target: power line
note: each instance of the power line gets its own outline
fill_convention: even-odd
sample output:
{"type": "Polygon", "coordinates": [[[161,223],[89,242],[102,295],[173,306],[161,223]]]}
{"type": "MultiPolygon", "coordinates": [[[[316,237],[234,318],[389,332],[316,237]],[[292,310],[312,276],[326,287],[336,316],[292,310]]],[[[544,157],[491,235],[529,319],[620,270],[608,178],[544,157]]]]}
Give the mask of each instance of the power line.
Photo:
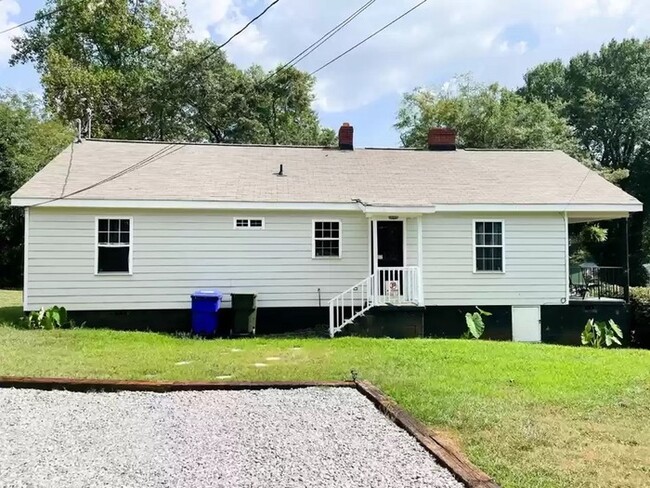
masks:
{"type": "Polygon", "coordinates": [[[310,73],[311,77],[314,75],[360,46],[383,31],[415,10],[428,1],[429,0],[423,0],[411,8],[385,25],[350,48],[340,54],[315,70],[310,73]]]}
{"type": "Polygon", "coordinates": [[[0,30],[0,35],[4,34],[39,20],[47,18],[61,11],[65,10],[68,6],[61,6],[48,12],[41,14],[37,13],[33,19],[24,22],[1,31],[0,30]]]}
{"type": "Polygon", "coordinates": [[[235,38],[246,30],[247,28],[264,15],[275,5],[281,0],[275,0],[264,9],[264,10],[254,17],[246,24],[240,29],[227,39],[226,41],[212,49],[210,53],[203,57],[197,64],[197,66],[201,64],[211,57],[228,44],[235,38]]]}
{"type": "Polygon", "coordinates": [[[106,183],[114,180],[131,172],[144,167],[156,161],[174,153],[185,147],[186,144],[167,144],[162,148],[134,164],[112,175],[92,184],[67,194],[63,194],[59,197],[54,198],[34,204],[30,207],[35,207],[48,204],[57,201],[70,197],[89,190],[106,183]]]}
{"type": "Polygon", "coordinates": [[[285,64],[281,66],[263,80],[260,85],[264,84],[272,78],[278,75],[282,71],[297,64],[304,59],[321,46],[349,24],[358,16],[373,4],[377,0],[370,0],[367,2],[341,22],[324,34],[321,37],[295,56],[285,64]]]}
{"type": "Polygon", "coordinates": [[[61,197],[63,197],[67,186],[72,167],[73,163],[74,151],[75,140],[71,144],[71,148],[69,161],[67,170],[63,186],[62,187],[61,193],[61,197]]]}
{"type": "MultiPolygon", "coordinates": [[[[172,154],[183,148],[186,144],[170,144],[128,167],[116,173],[93,184],[67,194],[63,194],[59,197],[32,205],[32,207],[43,205],[73,196],[114,180],[131,172],[137,170],[162,158],[172,154]]],[[[254,17],[245,25],[231,36],[223,43],[219,45],[201,60],[198,64],[202,63],[229,43],[248,28],[252,24],[261,17],[280,1],[275,0],[264,9],[264,10],[254,17]]],[[[72,163],[72,153],[71,155],[69,169],[72,163]]],[[[55,13],[53,10],[48,15],[55,13]]]]}

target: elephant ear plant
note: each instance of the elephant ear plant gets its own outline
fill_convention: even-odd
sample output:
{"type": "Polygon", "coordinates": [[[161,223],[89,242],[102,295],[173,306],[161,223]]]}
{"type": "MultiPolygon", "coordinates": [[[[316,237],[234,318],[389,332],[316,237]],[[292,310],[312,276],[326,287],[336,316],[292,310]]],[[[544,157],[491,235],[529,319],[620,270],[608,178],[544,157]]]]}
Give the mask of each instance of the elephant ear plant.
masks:
{"type": "Polygon", "coordinates": [[[53,306],[46,309],[42,307],[39,311],[35,311],[24,317],[22,325],[28,329],[42,329],[49,330],[57,328],[74,328],[78,326],[74,321],[68,318],[67,310],[63,307],[53,306]]]}
{"type": "Polygon", "coordinates": [[[583,345],[598,348],[603,347],[603,343],[606,347],[610,347],[615,344],[620,345],[623,334],[619,326],[611,319],[606,322],[605,321],[597,322],[593,319],[589,319],[581,335],[581,341],[583,345]]]}
{"type": "Polygon", "coordinates": [[[465,333],[463,337],[466,338],[472,338],[479,339],[483,334],[485,329],[485,325],[483,320],[483,316],[491,316],[491,313],[483,310],[476,306],[476,312],[472,313],[466,313],[465,318],[468,329],[465,333]]]}

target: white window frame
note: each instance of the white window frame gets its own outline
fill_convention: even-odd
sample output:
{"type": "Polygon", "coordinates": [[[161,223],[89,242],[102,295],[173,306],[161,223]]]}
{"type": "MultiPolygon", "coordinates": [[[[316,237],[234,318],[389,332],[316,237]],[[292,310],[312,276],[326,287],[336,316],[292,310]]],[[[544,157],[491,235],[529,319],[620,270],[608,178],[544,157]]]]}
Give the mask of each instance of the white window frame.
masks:
{"type": "Polygon", "coordinates": [[[342,236],[343,230],[342,221],[338,219],[328,219],[325,218],[321,219],[312,219],[312,231],[311,235],[312,243],[312,259],[341,259],[343,254],[342,241],[342,236]],[[338,240],[339,248],[339,252],[338,256],[316,256],[316,241],[319,240],[334,240],[334,239],[338,240]],[[337,223],[339,230],[339,238],[316,238],[316,223],[337,223]]]}
{"type": "MultiPolygon", "coordinates": [[[[133,256],[134,252],[133,233],[133,217],[129,216],[109,216],[95,216],[95,233],[94,242],[95,246],[94,275],[97,276],[129,276],[133,274],[133,256]],[[100,246],[98,237],[99,231],[99,220],[129,220],[129,248],[128,272],[98,272],[98,261],[99,253],[98,251],[100,246]]],[[[121,244],[113,247],[126,247],[125,245],[121,244]]],[[[101,247],[110,247],[104,245],[101,247]]]]}
{"type": "Polygon", "coordinates": [[[233,229],[239,230],[246,229],[256,230],[260,230],[265,228],[265,219],[262,217],[233,217],[233,229]],[[257,220],[261,221],[261,226],[257,227],[251,226],[250,223],[253,220],[257,220]],[[242,226],[238,226],[237,223],[239,221],[246,221],[248,225],[242,226]]]}
{"type": "Polygon", "coordinates": [[[505,221],[501,219],[474,219],[472,222],[472,242],[473,274],[504,274],[506,271],[506,242],[505,221]],[[476,227],[476,223],[501,223],[501,245],[481,245],[481,247],[485,247],[502,248],[502,270],[477,270],[477,258],[476,227]]]}

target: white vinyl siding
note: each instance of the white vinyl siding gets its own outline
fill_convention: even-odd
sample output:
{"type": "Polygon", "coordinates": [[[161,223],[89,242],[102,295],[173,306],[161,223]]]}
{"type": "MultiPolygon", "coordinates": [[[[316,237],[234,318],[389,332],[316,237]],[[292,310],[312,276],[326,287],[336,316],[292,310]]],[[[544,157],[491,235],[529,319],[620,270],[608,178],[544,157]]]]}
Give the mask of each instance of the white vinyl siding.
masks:
{"type": "Polygon", "coordinates": [[[425,305],[527,305],[560,304],[566,295],[566,275],[565,271],[566,249],[566,231],[562,214],[557,213],[541,214],[524,213],[510,214],[490,214],[486,215],[439,213],[423,217],[423,280],[425,305]],[[505,273],[474,273],[473,238],[473,220],[503,220],[504,246],[507,264],[505,273]]]}
{"type": "MultiPolygon", "coordinates": [[[[226,293],[225,305],[229,306],[230,292],[257,292],[259,307],[282,307],[319,306],[326,306],[329,299],[359,282],[369,275],[369,221],[363,214],[350,212],[246,212],[199,210],[122,210],[119,214],[132,217],[132,275],[95,275],[95,218],[115,214],[109,209],[63,209],[36,207],[31,209],[26,237],[28,241],[26,296],[29,311],[51,305],[62,305],[72,310],[165,309],[190,308],[190,293],[201,288],[218,288],[226,293]],[[340,221],[342,254],[340,259],[313,259],[313,221],[340,221]],[[264,218],[264,231],[253,231],[234,227],[233,219],[264,218]]],[[[561,213],[465,214],[438,213],[423,216],[423,282],[425,305],[523,305],[560,304],[566,296],[566,228],[561,213]],[[504,221],[506,273],[473,273],[472,220],[496,219],[504,221]]],[[[407,265],[417,265],[417,218],[408,218],[406,222],[407,265]]]]}
{"type": "MultiPolygon", "coordinates": [[[[251,232],[233,227],[234,212],[221,212],[205,210],[124,210],[133,220],[133,256],[131,276],[95,275],[95,218],[110,213],[106,210],[36,208],[30,210],[28,265],[29,310],[51,305],[62,305],[72,310],[159,309],[190,308],[190,293],[201,288],[218,288],[227,294],[238,291],[258,293],[258,306],[263,307],[319,306],[318,291],[320,287],[321,306],[326,306],[329,299],[367,276],[369,263],[367,220],[362,214],[342,213],[266,212],[258,217],[243,213],[242,218],[265,218],[264,232],[251,232]],[[312,259],[313,223],[314,219],[341,222],[341,238],[346,246],[341,259],[312,259]]],[[[231,298],[226,295],[226,307],[231,298]]]]}

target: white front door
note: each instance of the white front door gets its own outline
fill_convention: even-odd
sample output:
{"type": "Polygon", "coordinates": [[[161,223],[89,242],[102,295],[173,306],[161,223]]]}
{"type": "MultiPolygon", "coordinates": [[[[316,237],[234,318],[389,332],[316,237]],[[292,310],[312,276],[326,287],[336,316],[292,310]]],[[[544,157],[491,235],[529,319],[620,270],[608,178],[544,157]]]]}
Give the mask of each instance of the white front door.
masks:
{"type": "Polygon", "coordinates": [[[541,342],[541,319],[539,306],[512,306],[512,337],[513,341],[524,342],[541,342]]]}

